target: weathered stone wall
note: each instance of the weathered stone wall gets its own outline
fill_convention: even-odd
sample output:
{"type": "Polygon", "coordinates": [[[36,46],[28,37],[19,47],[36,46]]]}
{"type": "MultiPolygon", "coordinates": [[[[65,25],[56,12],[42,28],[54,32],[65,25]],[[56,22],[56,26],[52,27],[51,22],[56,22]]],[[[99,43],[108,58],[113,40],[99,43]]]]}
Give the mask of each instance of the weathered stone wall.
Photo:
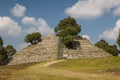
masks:
{"type": "MultiPolygon", "coordinates": [[[[47,35],[47,36],[43,38],[42,42],[39,43],[35,45],[28,46],[28,47],[24,49],[20,52],[19,53],[14,55],[12,61],[8,64],[11,65],[26,63],[35,62],[41,61],[52,60],[57,58],[58,44],[58,37],[57,37],[53,35],[47,35]]],[[[76,50],[71,50],[64,47],[63,50],[63,54],[68,56],[66,57],[68,58],[86,58],[101,57],[109,56],[109,54],[93,45],[94,44],[89,43],[91,42],[85,39],[82,40],[79,40],[80,44],[80,48],[79,46],[76,50]]]]}

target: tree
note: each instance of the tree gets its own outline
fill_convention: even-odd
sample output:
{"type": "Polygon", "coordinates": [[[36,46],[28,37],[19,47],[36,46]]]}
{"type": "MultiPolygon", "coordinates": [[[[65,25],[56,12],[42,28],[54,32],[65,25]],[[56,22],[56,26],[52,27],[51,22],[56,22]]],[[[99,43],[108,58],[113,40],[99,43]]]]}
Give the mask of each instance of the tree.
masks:
{"type": "Polygon", "coordinates": [[[64,18],[66,19],[60,20],[60,21],[56,27],[55,27],[54,31],[56,34],[56,36],[59,36],[62,40],[63,44],[67,46],[66,47],[70,48],[74,48],[76,44],[75,43],[74,39],[77,39],[78,37],[78,35],[81,31],[81,26],[78,24],[77,24],[75,19],[69,16],[70,17],[64,18]]]}
{"type": "Polygon", "coordinates": [[[119,30],[119,34],[116,42],[120,48],[120,28],[119,30]]]}
{"type": "Polygon", "coordinates": [[[0,36],[0,64],[4,62],[5,54],[6,56],[5,48],[3,46],[3,40],[0,36]]]}
{"type": "Polygon", "coordinates": [[[96,46],[111,54],[114,56],[118,56],[119,50],[118,50],[116,45],[109,45],[107,41],[106,43],[106,41],[102,39],[103,40],[101,40],[94,45],[96,46]]]}
{"type": "Polygon", "coordinates": [[[3,64],[5,62],[6,52],[4,47],[3,47],[1,48],[0,49],[0,64],[3,64]]]}
{"type": "Polygon", "coordinates": [[[113,55],[114,56],[118,56],[119,50],[118,50],[116,45],[110,45],[109,48],[109,53],[113,55]]]}
{"type": "Polygon", "coordinates": [[[5,64],[9,62],[11,58],[16,52],[15,48],[11,45],[9,45],[5,47],[3,45],[3,40],[0,36],[0,64],[5,64]]]}
{"type": "Polygon", "coordinates": [[[8,55],[12,56],[13,55],[16,53],[16,49],[11,45],[7,45],[5,49],[8,55]]]}
{"type": "Polygon", "coordinates": [[[38,32],[33,32],[35,33],[28,34],[26,35],[24,40],[26,43],[30,43],[33,44],[31,45],[36,44],[41,41],[41,34],[38,32]]]}
{"type": "Polygon", "coordinates": [[[3,40],[0,36],[0,47],[4,46],[3,45],[3,40]]]}
{"type": "Polygon", "coordinates": [[[9,61],[16,52],[16,50],[12,45],[8,45],[8,47],[7,45],[5,49],[6,53],[5,59],[8,63],[9,61]]]}
{"type": "Polygon", "coordinates": [[[103,49],[103,50],[107,51],[108,46],[109,46],[108,42],[106,42],[106,41],[102,39],[96,43],[95,46],[96,46],[103,49]]]}

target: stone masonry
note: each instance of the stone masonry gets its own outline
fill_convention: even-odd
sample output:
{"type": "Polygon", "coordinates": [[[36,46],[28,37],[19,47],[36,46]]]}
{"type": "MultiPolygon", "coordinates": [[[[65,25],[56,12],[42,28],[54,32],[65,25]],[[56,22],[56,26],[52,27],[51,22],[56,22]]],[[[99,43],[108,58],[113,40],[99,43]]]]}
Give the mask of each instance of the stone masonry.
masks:
{"type": "Polygon", "coordinates": [[[35,45],[31,45],[21,51],[13,56],[13,58],[9,64],[7,65],[12,65],[26,63],[34,62],[43,61],[49,60],[56,59],[57,48],[57,44],[58,38],[52,35],[53,36],[50,35],[48,35],[41,40],[43,41],[35,45]]]}
{"type": "MultiPolygon", "coordinates": [[[[45,36],[42,40],[43,41],[35,45],[31,45],[24,49],[20,52],[14,55],[12,60],[11,61],[8,65],[13,65],[26,63],[35,62],[50,60],[53,60],[57,58],[58,44],[58,37],[57,37],[54,35],[49,35],[45,36]]],[[[85,39],[78,40],[80,43],[80,47],[79,47],[75,50],[68,49],[64,47],[63,50],[63,55],[67,55],[67,58],[87,58],[102,57],[109,56],[111,55],[107,53],[101,49],[100,49],[95,46],[89,41],[85,39]]]]}
{"type": "Polygon", "coordinates": [[[80,43],[80,47],[79,47],[75,50],[73,50],[65,48],[63,49],[63,53],[68,55],[68,58],[90,58],[101,57],[110,56],[110,54],[95,46],[88,40],[86,39],[81,39],[77,41],[81,42],[80,43]]]}

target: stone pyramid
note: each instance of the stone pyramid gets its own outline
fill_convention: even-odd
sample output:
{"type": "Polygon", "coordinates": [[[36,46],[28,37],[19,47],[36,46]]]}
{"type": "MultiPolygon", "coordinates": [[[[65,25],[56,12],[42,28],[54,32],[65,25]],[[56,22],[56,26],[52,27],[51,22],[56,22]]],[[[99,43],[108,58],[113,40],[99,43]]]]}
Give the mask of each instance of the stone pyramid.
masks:
{"type": "MultiPolygon", "coordinates": [[[[57,37],[54,35],[49,35],[45,36],[42,40],[43,41],[35,45],[28,46],[28,47],[24,49],[20,52],[14,55],[12,60],[11,61],[8,65],[11,65],[20,64],[34,62],[43,61],[56,59],[57,58],[58,44],[58,37],[57,37]]],[[[67,58],[87,58],[102,57],[109,56],[111,55],[107,53],[101,49],[100,49],[95,46],[89,41],[86,39],[82,39],[78,40],[80,43],[80,47],[79,47],[75,50],[68,49],[64,47],[63,50],[63,55],[67,55],[67,58]]]]}
{"type": "Polygon", "coordinates": [[[86,39],[81,39],[77,41],[81,42],[80,43],[80,47],[79,48],[75,50],[72,50],[65,48],[63,50],[64,55],[66,52],[67,54],[69,59],[70,58],[90,58],[101,57],[112,56],[110,54],[95,46],[88,40],[86,39]],[[73,53],[74,53],[74,54],[73,55],[73,53]]]}
{"type": "Polygon", "coordinates": [[[56,58],[57,48],[57,44],[58,38],[52,35],[48,35],[41,40],[43,41],[35,45],[31,45],[21,51],[13,56],[13,58],[9,64],[8,65],[20,64],[25,63],[36,62],[40,61],[51,60],[56,58]]]}

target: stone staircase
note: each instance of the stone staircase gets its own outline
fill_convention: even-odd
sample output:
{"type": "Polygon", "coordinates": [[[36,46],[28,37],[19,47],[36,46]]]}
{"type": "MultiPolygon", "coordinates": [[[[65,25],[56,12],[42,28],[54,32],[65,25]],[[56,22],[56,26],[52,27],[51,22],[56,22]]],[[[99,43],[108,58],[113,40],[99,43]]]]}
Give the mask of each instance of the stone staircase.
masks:
{"type": "MultiPolygon", "coordinates": [[[[35,62],[41,61],[52,60],[57,58],[58,44],[58,37],[57,37],[53,35],[48,35],[41,40],[43,41],[35,45],[31,45],[24,49],[20,52],[14,55],[12,60],[11,61],[8,65],[13,65],[26,63],[35,62]]],[[[80,43],[80,48],[79,46],[76,50],[66,49],[68,48],[63,48],[63,55],[67,55],[67,58],[87,58],[102,57],[109,56],[111,55],[93,45],[94,44],[90,43],[91,42],[85,39],[82,39],[77,41],[81,42],[80,43]]]]}

